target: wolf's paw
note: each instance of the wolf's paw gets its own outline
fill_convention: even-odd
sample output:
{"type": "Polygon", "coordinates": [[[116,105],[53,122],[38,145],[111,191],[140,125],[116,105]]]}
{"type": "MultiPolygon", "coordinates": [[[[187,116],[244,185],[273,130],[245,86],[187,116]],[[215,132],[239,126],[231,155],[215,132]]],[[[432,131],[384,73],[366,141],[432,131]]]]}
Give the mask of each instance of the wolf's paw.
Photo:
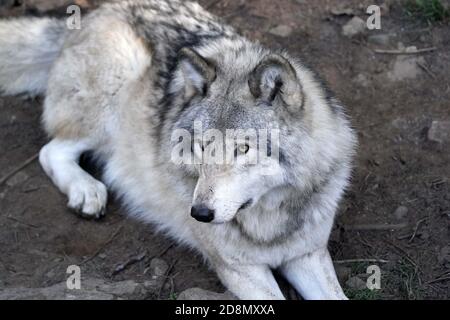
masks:
{"type": "Polygon", "coordinates": [[[92,178],[74,183],[70,188],[68,195],[69,200],[68,203],[68,207],[76,212],[85,218],[93,218],[97,219],[104,216],[107,199],[107,190],[104,184],[92,178]]]}

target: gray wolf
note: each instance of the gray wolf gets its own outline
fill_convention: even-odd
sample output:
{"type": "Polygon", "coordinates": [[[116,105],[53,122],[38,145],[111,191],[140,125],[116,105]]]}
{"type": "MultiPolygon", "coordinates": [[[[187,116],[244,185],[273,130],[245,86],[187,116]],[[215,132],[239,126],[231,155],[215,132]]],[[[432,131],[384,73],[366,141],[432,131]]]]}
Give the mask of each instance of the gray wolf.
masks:
{"type": "MultiPolygon", "coordinates": [[[[245,38],[195,3],[176,0],[131,0],[106,4],[84,16],[80,30],[68,30],[63,20],[48,18],[19,18],[0,21],[0,89],[3,94],[45,95],[42,123],[52,140],[41,149],[39,160],[44,170],[61,192],[68,196],[68,207],[87,217],[102,217],[107,201],[107,187],[122,199],[129,213],[138,219],[152,223],[162,231],[200,252],[215,270],[225,286],[240,299],[284,299],[272,273],[277,268],[305,299],[346,299],[336,277],[327,244],[339,201],[349,180],[356,139],[342,106],[326,89],[313,72],[288,53],[271,50],[245,38]],[[224,133],[230,129],[278,130],[278,157],[268,157],[264,163],[229,162],[220,164],[199,161],[180,163],[172,159],[173,150],[179,140],[172,138],[176,129],[193,134],[196,121],[205,130],[212,129],[224,133]],[[88,151],[104,163],[103,181],[98,181],[79,166],[79,156],[88,151]]],[[[219,141],[201,136],[190,141],[191,148],[183,151],[200,158],[206,147],[219,141]]],[[[234,158],[254,157],[258,148],[247,143],[246,139],[235,141],[234,158]]]]}

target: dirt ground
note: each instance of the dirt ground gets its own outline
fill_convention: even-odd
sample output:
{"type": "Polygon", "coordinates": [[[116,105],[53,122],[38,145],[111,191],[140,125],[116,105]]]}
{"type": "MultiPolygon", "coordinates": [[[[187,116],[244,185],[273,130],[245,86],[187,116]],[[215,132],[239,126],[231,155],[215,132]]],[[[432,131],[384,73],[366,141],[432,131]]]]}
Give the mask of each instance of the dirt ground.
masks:
{"type": "MultiPolygon", "coordinates": [[[[201,0],[203,5],[251,38],[272,47],[283,48],[301,57],[322,76],[345,105],[359,136],[359,147],[352,184],[343,201],[330,242],[330,247],[344,289],[352,299],[449,299],[450,260],[449,256],[450,186],[450,111],[450,31],[448,21],[431,23],[409,15],[405,1],[301,0],[201,0]],[[367,30],[350,38],[342,34],[343,27],[354,15],[367,20],[366,8],[373,3],[382,5],[381,30],[367,30]],[[381,290],[363,289],[360,283],[367,278],[366,267],[374,264],[381,268],[381,290]],[[407,55],[378,53],[374,50],[402,50],[403,46],[433,49],[407,55]]],[[[65,281],[67,265],[81,265],[83,278],[98,278],[113,282],[130,279],[140,282],[148,280],[148,267],[152,258],[161,257],[170,267],[160,291],[147,294],[147,298],[174,299],[185,289],[196,287],[219,292],[224,290],[214,273],[205,266],[199,256],[160,234],[155,233],[151,225],[143,225],[127,218],[119,204],[110,202],[105,220],[86,221],[66,210],[66,199],[55,188],[35,160],[0,185],[0,291],[17,287],[33,288],[50,286],[65,281]]],[[[2,97],[0,103],[0,179],[35,155],[48,138],[39,126],[42,98],[24,100],[17,97],[2,97]]],[[[28,14],[63,14],[67,1],[17,1],[0,1],[0,17],[16,16],[28,14]]],[[[92,8],[103,1],[77,1],[92,8]]],[[[298,298],[286,288],[290,298],[298,298]]]]}

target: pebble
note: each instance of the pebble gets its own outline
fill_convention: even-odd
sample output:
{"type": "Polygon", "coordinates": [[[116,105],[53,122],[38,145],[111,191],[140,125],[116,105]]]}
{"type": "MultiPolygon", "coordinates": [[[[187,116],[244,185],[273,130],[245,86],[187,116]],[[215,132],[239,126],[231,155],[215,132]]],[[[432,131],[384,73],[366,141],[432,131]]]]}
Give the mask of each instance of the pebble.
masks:
{"type": "Polygon", "coordinates": [[[391,41],[393,37],[391,34],[376,34],[368,36],[367,40],[369,43],[384,46],[386,46],[391,43],[391,41]]]}
{"type": "Polygon", "coordinates": [[[441,248],[438,255],[438,261],[442,264],[444,264],[450,262],[450,246],[445,246],[441,248]]]}
{"type": "Polygon", "coordinates": [[[354,10],[351,8],[343,6],[338,6],[331,8],[331,10],[330,11],[332,15],[339,16],[345,15],[352,16],[355,14],[354,10]]]}
{"type": "Polygon", "coordinates": [[[224,293],[218,293],[206,290],[199,288],[191,288],[184,291],[179,294],[177,300],[235,300],[236,298],[228,291],[224,293]]]}
{"type": "Polygon", "coordinates": [[[355,16],[346,23],[342,28],[342,34],[347,37],[354,37],[358,35],[363,33],[366,29],[366,22],[362,19],[356,16],[355,16]]]}
{"type": "Polygon", "coordinates": [[[401,220],[405,218],[408,212],[408,208],[404,206],[399,206],[394,212],[393,214],[394,216],[397,220],[401,220]]]}
{"type": "Polygon", "coordinates": [[[348,288],[358,290],[362,290],[367,288],[366,282],[358,277],[356,276],[349,278],[345,283],[348,288]]]}
{"type": "Polygon", "coordinates": [[[154,278],[156,278],[161,277],[165,275],[169,267],[167,263],[163,260],[159,258],[155,258],[151,260],[149,268],[150,275],[154,278]]]}
{"type": "Polygon", "coordinates": [[[269,32],[270,33],[277,36],[282,37],[287,37],[291,35],[293,31],[293,30],[290,26],[286,25],[279,25],[275,27],[270,29],[269,32]]]}
{"type": "Polygon", "coordinates": [[[432,141],[440,143],[449,142],[450,142],[450,121],[446,121],[434,120],[432,123],[427,135],[429,140],[432,141]]]}
{"type": "Polygon", "coordinates": [[[344,265],[335,265],[335,269],[339,282],[344,283],[348,280],[351,274],[351,268],[343,266],[344,265]]]}
{"type": "Polygon", "coordinates": [[[359,73],[355,79],[356,83],[357,83],[364,87],[368,87],[370,84],[370,82],[367,76],[361,73],[360,74],[359,73]]]}
{"type": "MultiPolygon", "coordinates": [[[[131,280],[116,282],[108,282],[102,279],[90,278],[81,280],[81,289],[77,290],[68,290],[66,281],[54,285],[49,287],[37,288],[15,287],[9,288],[5,288],[0,291],[0,300],[34,300],[38,299],[51,300],[103,300],[126,299],[131,299],[136,298],[136,293],[143,291],[142,285],[131,280]]],[[[144,297],[145,295],[145,291],[144,293],[139,293],[144,297]]]]}
{"type": "Polygon", "coordinates": [[[395,61],[392,70],[389,71],[387,75],[388,79],[392,81],[400,81],[408,79],[413,79],[417,77],[422,71],[419,65],[425,63],[424,57],[406,56],[398,56],[395,61]]]}

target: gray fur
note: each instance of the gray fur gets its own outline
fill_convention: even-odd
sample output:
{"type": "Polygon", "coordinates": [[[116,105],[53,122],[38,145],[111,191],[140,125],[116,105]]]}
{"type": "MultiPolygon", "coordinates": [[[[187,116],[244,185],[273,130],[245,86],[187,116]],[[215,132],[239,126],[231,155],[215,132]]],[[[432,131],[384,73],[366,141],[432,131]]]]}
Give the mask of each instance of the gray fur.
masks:
{"type": "Polygon", "coordinates": [[[0,89],[3,93],[12,95],[26,93],[33,95],[44,94],[50,69],[54,61],[57,57],[61,49],[65,31],[64,23],[56,19],[44,18],[20,18],[15,19],[0,21],[0,89]]]}

